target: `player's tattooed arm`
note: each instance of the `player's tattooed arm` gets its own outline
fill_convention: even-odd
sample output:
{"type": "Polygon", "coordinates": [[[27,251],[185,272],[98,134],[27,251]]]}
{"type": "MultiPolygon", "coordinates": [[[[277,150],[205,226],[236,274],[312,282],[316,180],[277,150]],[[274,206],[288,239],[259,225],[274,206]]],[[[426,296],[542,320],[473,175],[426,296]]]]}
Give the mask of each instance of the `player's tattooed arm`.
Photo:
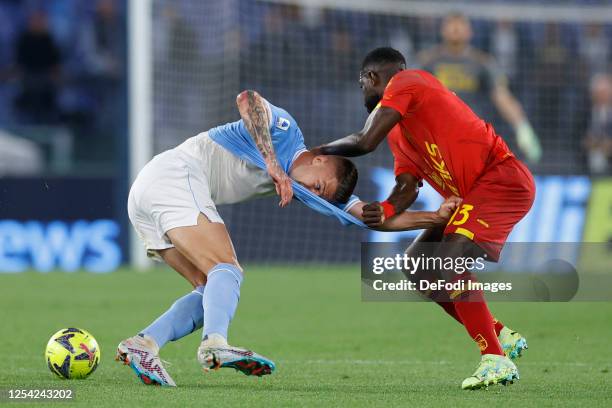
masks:
{"type": "Polygon", "coordinates": [[[265,161],[268,173],[274,181],[277,193],[281,198],[279,205],[284,208],[292,199],[293,195],[291,180],[279,164],[273,147],[270,129],[270,122],[271,114],[266,102],[257,92],[251,90],[247,90],[240,93],[237,97],[237,105],[242,119],[248,131],[265,161]]]}
{"type": "Polygon", "coordinates": [[[401,114],[392,108],[385,107],[381,107],[372,111],[361,131],[313,149],[314,154],[338,155],[351,157],[364,155],[374,151],[391,130],[401,119],[401,114]]]}
{"type": "Polygon", "coordinates": [[[261,153],[267,163],[278,165],[273,148],[269,126],[270,118],[270,114],[263,98],[256,91],[247,90],[239,94],[237,98],[237,103],[239,111],[247,129],[254,140],[258,149],[261,153]]]}

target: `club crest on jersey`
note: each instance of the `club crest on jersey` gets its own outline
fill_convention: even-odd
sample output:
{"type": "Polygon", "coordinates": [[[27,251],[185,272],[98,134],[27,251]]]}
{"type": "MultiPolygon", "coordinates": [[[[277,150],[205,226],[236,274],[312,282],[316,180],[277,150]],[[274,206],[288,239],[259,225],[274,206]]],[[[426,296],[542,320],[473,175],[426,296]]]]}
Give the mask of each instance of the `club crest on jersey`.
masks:
{"type": "Polygon", "coordinates": [[[275,126],[279,129],[284,131],[288,130],[290,126],[290,122],[289,120],[285,118],[279,117],[276,122],[275,126]]]}

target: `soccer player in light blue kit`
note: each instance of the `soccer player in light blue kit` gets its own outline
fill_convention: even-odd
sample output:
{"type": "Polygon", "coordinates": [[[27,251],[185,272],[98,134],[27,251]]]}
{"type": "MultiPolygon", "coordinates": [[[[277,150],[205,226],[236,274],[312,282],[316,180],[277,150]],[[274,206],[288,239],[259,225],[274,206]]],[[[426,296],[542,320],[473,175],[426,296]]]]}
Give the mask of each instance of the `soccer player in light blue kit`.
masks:
{"type": "Polygon", "coordinates": [[[324,202],[308,203],[319,196],[343,210],[359,216],[363,203],[351,195],[357,180],[357,170],[350,160],[336,156],[315,156],[306,149],[302,134],[294,119],[285,111],[270,104],[254,91],[244,91],[236,98],[241,120],[214,128],[189,139],[175,148],[157,155],[142,169],[131,188],[128,200],[128,211],[131,222],[144,243],[149,256],[163,260],[188,280],[194,287],[193,291],[175,302],[172,307],[137,335],[122,341],[118,346],[117,359],[130,366],[145,384],[176,386],[159,358],[159,349],[169,341],[177,340],[204,326],[202,342],[196,356],[205,370],[227,367],[234,368],[246,374],[259,376],[272,373],[275,367],[272,361],[251,351],[227,344],[228,327],[237,307],[244,273],[237,260],[230,237],[215,206],[221,204],[229,204],[276,193],[280,196],[280,206],[284,208],[292,199],[295,189],[305,188],[307,197],[301,189],[302,201],[311,206],[322,206],[324,202]],[[300,183],[292,186],[292,179],[300,183]]]}
{"type": "MultiPolygon", "coordinates": [[[[337,156],[318,156],[306,149],[301,131],[289,113],[270,104],[254,91],[244,91],[236,98],[241,120],[214,128],[189,139],[177,147],[157,155],[142,169],[131,188],[128,200],[128,214],[149,255],[164,261],[193,285],[194,291],[177,300],[167,311],[137,335],[124,340],[118,346],[117,359],[130,366],[145,384],[176,386],[159,357],[159,349],[168,342],[177,340],[204,326],[203,339],[197,353],[198,360],[204,369],[233,368],[246,374],[259,376],[272,373],[276,367],[272,361],[249,350],[227,344],[228,328],[237,307],[243,275],[227,231],[215,205],[238,203],[249,199],[276,193],[281,197],[280,207],[287,206],[294,194],[300,201],[323,214],[336,216],[345,224],[350,223],[365,226],[360,220],[369,218],[362,210],[365,204],[352,194],[357,181],[357,170],[350,160],[337,156]]],[[[414,211],[395,218],[415,228],[429,228],[445,224],[454,209],[446,203],[436,212],[414,211]]]]}

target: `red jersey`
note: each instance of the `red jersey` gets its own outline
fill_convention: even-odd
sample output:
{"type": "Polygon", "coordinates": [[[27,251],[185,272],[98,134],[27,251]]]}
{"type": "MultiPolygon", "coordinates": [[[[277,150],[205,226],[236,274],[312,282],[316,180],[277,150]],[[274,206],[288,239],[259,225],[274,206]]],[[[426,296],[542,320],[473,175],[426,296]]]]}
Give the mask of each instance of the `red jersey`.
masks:
{"type": "Polygon", "coordinates": [[[513,155],[501,137],[496,134],[492,126],[481,119],[458,97],[444,86],[430,73],[420,70],[405,70],[394,75],[385,89],[380,105],[394,109],[402,115],[402,119],[390,132],[387,139],[395,160],[395,175],[407,172],[420,179],[426,179],[444,198],[453,195],[465,197],[472,188],[475,182],[487,169],[513,155]]]}

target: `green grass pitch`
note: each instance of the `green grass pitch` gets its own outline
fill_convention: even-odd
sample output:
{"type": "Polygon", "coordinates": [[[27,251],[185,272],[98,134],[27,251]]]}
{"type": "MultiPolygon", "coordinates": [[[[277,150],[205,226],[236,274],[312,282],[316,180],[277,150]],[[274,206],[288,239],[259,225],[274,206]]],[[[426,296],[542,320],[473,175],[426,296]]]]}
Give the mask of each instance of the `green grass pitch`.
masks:
{"type": "MultiPolygon", "coordinates": [[[[180,387],[171,389],[143,386],[130,369],[113,361],[115,348],[120,340],[136,333],[190,288],[175,272],[163,269],[144,274],[126,270],[104,275],[72,273],[0,275],[0,388],[74,387],[77,401],[67,403],[70,407],[167,406],[365,406],[369,407],[412,406],[513,406],[517,407],[574,406],[610,406],[612,399],[612,323],[612,303],[533,304],[517,303],[491,303],[493,314],[528,337],[530,348],[518,364],[522,380],[509,387],[497,386],[484,391],[461,391],[460,382],[475,369],[479,356],[477,349],[462,328],[431,303],[365,303],[360,300],[359,267],[302,267],[248,267],[238,311],[230,331],[232,344],[249,347],[277,362],[277,371],[269,377],[251,378],[228,369],[204,375],[195,359],[200,333],[168,345],[161,351],[161,357],[173,363],[168,369],[180,387]],[[59,329],[68,326],[82,327],[95,335],[101,347],[102,357],[98,370],[87,380],[67,381],[53,377],[44,362],[44,349],[49,336],[59,329]]],[[[56,407],[64,404],[55,402],[49,405],[56,407]]]]}

